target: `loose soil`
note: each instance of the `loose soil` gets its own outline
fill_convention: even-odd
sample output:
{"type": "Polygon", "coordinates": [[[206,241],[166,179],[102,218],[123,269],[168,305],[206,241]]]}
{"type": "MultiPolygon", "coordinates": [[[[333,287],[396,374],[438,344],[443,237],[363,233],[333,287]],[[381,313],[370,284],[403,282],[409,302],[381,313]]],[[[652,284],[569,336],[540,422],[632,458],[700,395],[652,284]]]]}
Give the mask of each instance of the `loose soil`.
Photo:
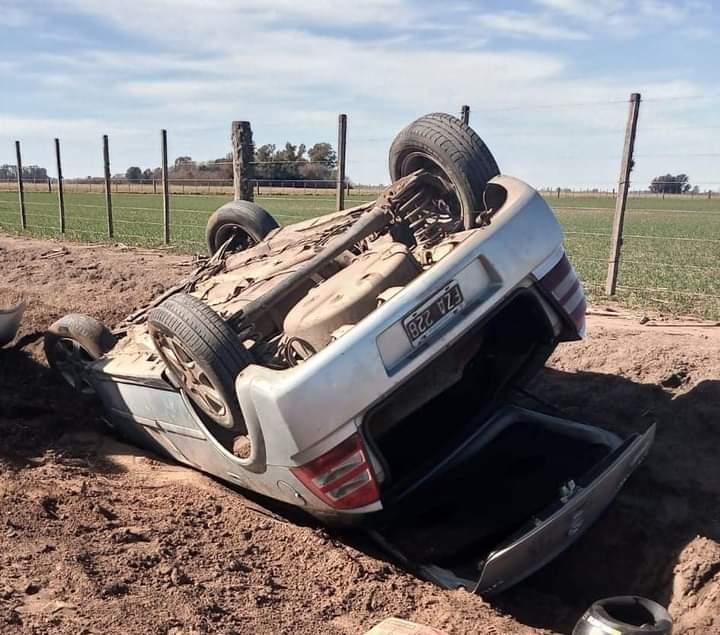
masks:
{"type": "Polygon", "coordinates": [[[670,608],[678,634],[720,633],[720,331],[700,323],[654,318],[648,322],[609,311],[589,319],[590,336],[583,342],[562,345],[529,390],[543,400],[540,410],[559,410],[571,418],[627,433],[658,423],[657,441],[646,463],[634,474],[607,513],[576,545],[529,579],[490,602],[463,591],[445,591],[417,579],[385,559],[357,536],[328,531],[313,521],[228,488],[199,473],[163,461],[117,439],[104,427],[100,410],[69,392],[45,364],[39,332],[67,312],[86,312],[112,325],[184,276],[193,266],[190,258],[167,252],[0,237],[0,307],[24,298],[29,305],[16,347],[0,352],[0,633],[188,633],[361,633],[390,615],[426,623],[450,633],[568,633],[585,608],[600,597],[632,593],[648,596],[670,608]]]}

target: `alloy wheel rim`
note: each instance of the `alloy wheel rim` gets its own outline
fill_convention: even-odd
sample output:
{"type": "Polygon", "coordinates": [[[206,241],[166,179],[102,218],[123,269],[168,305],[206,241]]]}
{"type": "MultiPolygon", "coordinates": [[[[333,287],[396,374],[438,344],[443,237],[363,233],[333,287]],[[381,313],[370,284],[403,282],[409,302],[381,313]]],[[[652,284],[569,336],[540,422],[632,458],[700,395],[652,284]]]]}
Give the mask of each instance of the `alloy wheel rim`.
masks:
{"type": "Polygon", "coordinates": [[[230,409],[220,390],[208,374],[192,356],[178,339],[169,334],[159,331],[155,335],[156,344],[161,355],[169,370],[188,393],[201,410],[215,421],[224,427],[231,427],[230,409]]]}
{"type": "Polygon", "coordinates": [[[76,340],[69,338],[61,338],[54,344],[54,365],[69,385],[74,389],[86,395],[94,394],[94,389],[87,379],[87,365],[94,360],[86,350],[76,340]]]}

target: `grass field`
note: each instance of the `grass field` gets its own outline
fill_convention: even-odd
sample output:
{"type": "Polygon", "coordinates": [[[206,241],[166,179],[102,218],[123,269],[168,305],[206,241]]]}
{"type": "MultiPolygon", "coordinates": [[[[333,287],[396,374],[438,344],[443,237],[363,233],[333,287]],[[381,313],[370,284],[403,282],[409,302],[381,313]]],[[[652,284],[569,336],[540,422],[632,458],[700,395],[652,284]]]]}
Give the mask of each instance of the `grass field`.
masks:
{"type": "MultiPolygon", "coordinates": [[[[689,314],[720,320],[720,199],[632,197],[628,204],[618,298],[630,307],[647,307],[675,314],[689,314]]],[[[567,249],[593,301],[602,301],[615,199],[605,196],[563,194],[560,199],[548,197],[565,229],[567,249]]],[[[162,198],[157,194],[113,194],[115,241],[130,244],[159,245],[162,241],[162,198]]],[[[179,249],[190,251],[203,250],[205,221],[211,212],[228,200],[228,196],[188,195],[171,196],[172,242],[179,249]]],[[[69,193],[65,195],[67,237],[90,241],[106,239],[104,196],[99,193],[69,193]]],[[[285,224],[335,210],[335,198],[324,193],[320,195],[272,195],[259,197],[258,202],[285,224]]],[[[26,212],[29,231],[35,235],[56,236],[59,230],[56,194],[29,191],[26,195],[26,212]]],[[[10,231],[19,230],[19,209],[17,193],[0,191],[0,228],[10,231]]],[[[347,201],[347,207],[365,201],[366,197],[352,195],[347,201]]]]}

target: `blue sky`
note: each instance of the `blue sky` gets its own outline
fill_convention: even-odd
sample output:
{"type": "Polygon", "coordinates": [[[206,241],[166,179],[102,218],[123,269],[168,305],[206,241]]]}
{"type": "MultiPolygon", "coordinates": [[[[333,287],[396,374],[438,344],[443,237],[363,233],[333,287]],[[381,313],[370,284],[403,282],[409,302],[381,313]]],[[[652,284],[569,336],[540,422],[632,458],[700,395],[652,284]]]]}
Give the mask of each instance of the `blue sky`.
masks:
{"type": "Polygon", "coordinates": [[[617,178],[629,93],[643,93],[634,180],[641,187],[658,173],[686,171],[702,188],[720,189],[720,20],[713,2],[700,0],[530,0],[523,2],[372,0],[143,0],[65,0],[61,2],[0,0],[0,163],[14,162],[13,140],[22,140],[25,164],[43,164],[54,174],[52,139],[62,139],[65,175],[69,177],[101,174],[101,134],[110,134],[112,172],[122,172],[130,165],[159,166],[159,129],[168,128],[170,156],[189,155],[200,161],[227,153],[231,119],[250,119],[257,143],[336,141],[337,113],[346,112],[349,118],[348,172],[357,183],[387,182],[387,149],[395,133],[413,118],[430,111],[458,112],[463,103],[472,106],[471,123],[496,154],[501,170],[539,186],[612,187],[617,178]]]}

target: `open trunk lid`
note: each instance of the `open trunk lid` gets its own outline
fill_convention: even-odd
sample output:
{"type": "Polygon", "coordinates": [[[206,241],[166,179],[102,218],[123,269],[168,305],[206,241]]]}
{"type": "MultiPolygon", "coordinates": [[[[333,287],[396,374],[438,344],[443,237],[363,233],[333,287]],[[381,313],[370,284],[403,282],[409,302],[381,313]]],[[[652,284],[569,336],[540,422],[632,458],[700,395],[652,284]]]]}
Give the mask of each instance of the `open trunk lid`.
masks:
{"type": "Polygon", "coordinates": [[[486,594],[502,591],[536,571],[568,547],[595,521],[647,454],[654,439],[655,425],[642,434],[635,434],[624,440],[608,431],[507,405],[486,423],[451,456],[419,482],[392,501],[386,501],[387,512],[370,530],[371,536],[398,560],[421,576],[447,588],[461,587],[486,594]]]}

